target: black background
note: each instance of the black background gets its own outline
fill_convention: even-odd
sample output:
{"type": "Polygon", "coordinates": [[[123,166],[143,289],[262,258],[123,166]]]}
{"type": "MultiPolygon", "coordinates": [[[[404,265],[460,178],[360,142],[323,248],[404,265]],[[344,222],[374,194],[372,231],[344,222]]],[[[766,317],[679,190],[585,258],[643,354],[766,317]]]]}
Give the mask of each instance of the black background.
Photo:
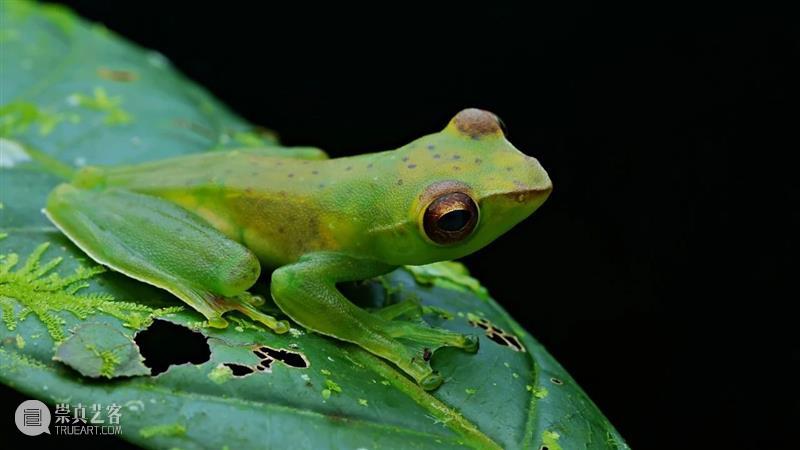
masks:
{"type": "Polygon", "coordinates": [[[798,167],[790,161],[797,152],[800,42],[789,13],[730,7],[606,6],[576,3],[518,8],[466,3],[414,10],[395,5],[354,8],[226,2],[219,4],[68,1],[73,9],[144,46],[158,49],[191,78],[207,88],[250,121],[277,130],[285,144],[318,146],[337,156],[394,148],[443,127],[455,112],[470,105],[491,110],[504,119],[510,140],[521,150],[538,158],[550,173],[556,189],[548,202],[531,218],[465,262],[491,292],[567,368],[634,448],[779,448],[797,441],[784,440],[800,420],[796,366],[800,361],[797,312],[798,167]]]}

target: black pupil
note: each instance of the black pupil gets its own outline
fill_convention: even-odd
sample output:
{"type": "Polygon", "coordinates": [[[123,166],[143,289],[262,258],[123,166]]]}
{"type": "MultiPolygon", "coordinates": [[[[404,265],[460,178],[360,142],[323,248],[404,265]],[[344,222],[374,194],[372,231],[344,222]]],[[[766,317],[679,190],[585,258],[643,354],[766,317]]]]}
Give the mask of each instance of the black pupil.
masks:
{"type": "Polygon", "coordinates": [[[455,210],[450,212],[449,212],[440,218],[437,223],[439,228],[445,231],[458,231],[465,227],[471,218],[471,213],[466,210],[455,210]]]}

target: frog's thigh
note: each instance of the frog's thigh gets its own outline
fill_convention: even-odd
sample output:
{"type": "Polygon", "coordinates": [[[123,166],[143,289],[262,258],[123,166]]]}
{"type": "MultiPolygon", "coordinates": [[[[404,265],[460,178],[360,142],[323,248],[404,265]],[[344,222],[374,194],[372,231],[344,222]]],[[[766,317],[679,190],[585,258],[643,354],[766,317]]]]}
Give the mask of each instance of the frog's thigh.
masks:
{"type": "Polygon", "coordinates": [[[392,268],[329,253],[320,253],[305,257],[295,264],[285,266],[273,272],[271,287],[272,296],[280,308],[295,321],[314,331],[356,344],[368,351],[390,361],[412,377],[426,389],[434,389],[443,379],[431,369],[428,360],[432,351],[441,346],[454,346],[473,351],[477,349],[477,338],[404,321],[388,320],[396,314],[372,314],[351,303],[336,287],[337,282],[366,279],[386,272],[392,268]]]}
{"type": "Polygon", "coordinates": [[[212,326],[225,326],[226,322],[221,316],[226,310],[237,309],[262,321],[271,322],[251,304],[230,298],[241,294],[257,280],[261,269],[257,258],[245,247],[227,237],[196,216],[176,205],[161,199],[124,190],[84,190],[63,183],[50,194],[45,211],[50,220],[94,260],[131,277],[170,291],[205,316],[212,326]]]}

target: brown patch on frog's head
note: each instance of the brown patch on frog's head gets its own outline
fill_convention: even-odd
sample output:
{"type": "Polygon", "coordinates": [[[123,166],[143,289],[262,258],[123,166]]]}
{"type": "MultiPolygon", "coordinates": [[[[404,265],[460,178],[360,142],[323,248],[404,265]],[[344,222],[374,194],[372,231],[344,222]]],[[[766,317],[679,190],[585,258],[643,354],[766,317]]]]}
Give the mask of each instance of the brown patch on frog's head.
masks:
{"type": "Polygon", "coordinates": [[[469,108],[461,111],[453,117],[449,125],[455,130],[474,139],[479,139],[486,136],[503,136],[502,124],[499,118],[494,114],[487,111],[474,108],[469,108]]]}

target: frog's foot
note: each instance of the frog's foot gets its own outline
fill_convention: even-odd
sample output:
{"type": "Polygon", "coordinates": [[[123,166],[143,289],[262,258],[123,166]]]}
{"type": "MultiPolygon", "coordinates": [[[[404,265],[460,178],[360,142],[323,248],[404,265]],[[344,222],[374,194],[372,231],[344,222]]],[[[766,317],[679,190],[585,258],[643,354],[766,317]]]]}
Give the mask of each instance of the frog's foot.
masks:
{"type": "Polygon", "coordinates": [[[375,355],[392,363],[416,381],[423,389],[430,390],[437,388],[444,379],[430,367],[430,359],[439,347],[451,346],[474,352],[478,346],[478,338],[428,326],[420,319],[418,302],[402,302],[371,313],[352,304],[335,286],[335,282],[369,278],[386,271],[386,267],[336,254],[322,253],[304,257],[297,263],[282,267],[273,272],[271,290],[273,298],[282,311],[295,321],[310,330],[341,340],[353,343],[375,355]]]}
{"type": "Polygon", "coordinates": [[[233,297],[217,297],[212,301],[215,303],[214,308],[221,314],[228,311],[238,311],[252,320],[262,324],[270,329],[275,333],[282,334],[288,331],[290,326],[287,320],[279,320],[272,316],[261,311],[256,307],[264,304],[264,299],[259,296],[253,295],[246,292],[233,297]]]}
{"type": "Polygon", "coordinates": [[[425,325],[404,321],[391,321],[386,328],[389,335],[394,338],[411,344],[417,346],[421,346],[431,352],[441,347],[447,346],[459,348],[471,353],[477,352],[479,345],[479,341],[476,335],[463,334],[440,328],[436,328],[425,325]]]}
{"type": "Polygon", "coordinates": [[[461,348],[471,353],[477,352],[478,346],[478,339],[473,335],[466,335],[439,328],[429,327],[421,318],[423,314],[423,308],[418,299],[406,299],[406,300],[390,305],[371,313],[390,322],[385,327],[387,332],[391,337],[417,343],[430,350],[444,346],[449,346],[461,348]]]}
{"type": "Polygon", "coordinates": [[[402,320],[393,320],[385,324],[384,329],[387,334],[405,348],[408,354],[413,355],[406,368],[404,363],[396,363],[402,369],[412,374],[424,389],[431,390],[439,386],[443,381],[441,376],[430,367],[430,361],[435,352],[442,347],[455,347],[471,353],[476,353],[480,345],[477,336],[463,334],[429,326],[422,321],[418,323],[402,320]],[[412,371],[419,374],[414,376],[412,371]]]}
{"type": "Polygon", "coordinates": [[[478,348],[478,339],[472,335],[466,335],[439,328],[429,327],[421,318],[423,314],[423,308],[418,299],[407,299],[377,310],[371,313],[389,322],[385,327],[387,333],[394,338],[409,340],[427,346],[426,348],[446,346],[458,347],[472,353],[476,352],[478,348]]]}
{"type": "Polygon", "coordinates": [[[423,310],[422,306],[418,299],[407,299],[374,311],[372,314],[386,321],[382,328],[389,338],[393,339],[406,348],[408,353],[413,355],[410,369],[419,373],[418,383],[428,390],[438,387],[443,379],[429,367],[429,361],[438,348],[447,346],[459,348],[474,354],[478,349],[479,341],[475,335],[466,335],[439,328],[429,326],[422,320],[423,310]]]}

